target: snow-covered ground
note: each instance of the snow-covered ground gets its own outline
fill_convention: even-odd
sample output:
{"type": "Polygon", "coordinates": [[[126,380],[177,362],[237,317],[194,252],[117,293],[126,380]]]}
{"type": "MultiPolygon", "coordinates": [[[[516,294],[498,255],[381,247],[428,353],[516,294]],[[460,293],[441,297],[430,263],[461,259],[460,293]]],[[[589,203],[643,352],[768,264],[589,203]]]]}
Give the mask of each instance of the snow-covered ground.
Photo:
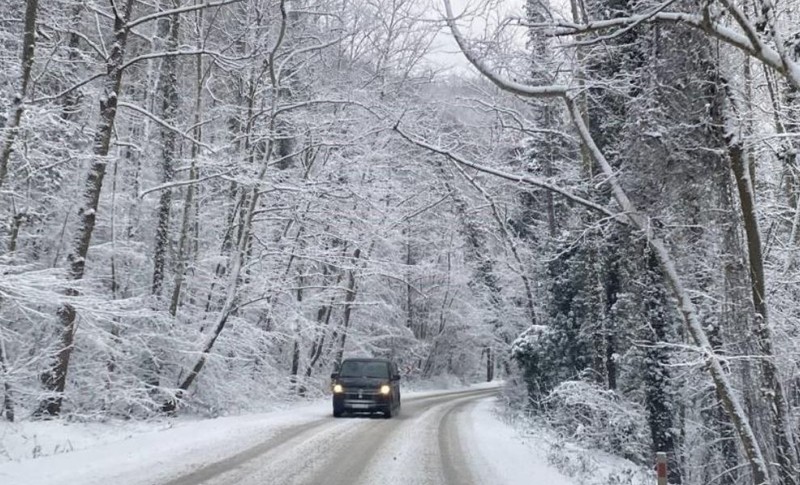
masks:
{"type": "MultiPolygon", "coordinates": [[[[548,463],[546,443],[537,441],[535,436],[524,436],[499,418],[494,410],[496,398],[445,392],[406,392],[404,409],[399,420],[335,420],[330,417],[330,402],[325,400],[274,412],[213,419],[179,419],[140,423],[131,422],[98,424],[43,422],[0,425],[0,483],[4,485],[108,484],[121,485],[164,484],[227,459],[230,470],[253,457],[250,468],[259,466],[256,453],[246,455],[272,438],[283,443],[282,433],[296,439],[300,435],[308,435],[297,448],[315,440],[323,443],[323,436],[357,436],[381,433],[387,435],[374,439],[377,448],[367,461],[354,464],[364,484],[380,476],[382,483],[411,483],[396,479],[407,474],[414,483],[442,483],[444,476],[451,482],[463,465],[471,471],[464,476],[477,483],[496,485],[576,485],[580,483],[564,476],[548,463]],[[415,468],[455,468],[426,474],[409,470],[415,468]],[[429,457],[427,463],[420,463],[420,457],[429,457]]],[[[290,439],[270,454],[291,456],[290,439]]],[[[213,483],[237,483],[215,475],[213,471],[206,473],[213,483]]],[[[336,459],[313,464],[319,472],[336,459]]],[[[291,483],[312,483],[296,477],[291,483]]]]}
{"type": "Polygon", "coordinates": [[[534,447],[531,439],[523,439],[518,432],[506,423],[501,421],[494,412],[495,400],[487,399],[479,402],[467,418],[461,419],[461,424],[471,444],[466,450],[469,455],[467,459],[474,464],[482,483],[489,483],[498,478],[502,478],[502,483],[512,484],[575,485],[573,481],[567,478],[547,463],[544,447],[534,447]]]}
{"type": "Polygon", "coordinates": [[[7,485],[37,485],[69,483],[87,485],[91,483],[123,485],[131,483],[154,483],[207,463],[220,460],[257,444],[283,428],[313,421],[327,415],[330,405],[326,401],[297,406],[293,409],[269,413],[210,419],[182,419],[133,424],[114,423],[109,425],[50,422],[25,423],[18,425],[0,425],[0,450],[15,461],[0,463],[0,483],[7,485]],[[45,456],[33,459],[36,454],[45,456]]]}

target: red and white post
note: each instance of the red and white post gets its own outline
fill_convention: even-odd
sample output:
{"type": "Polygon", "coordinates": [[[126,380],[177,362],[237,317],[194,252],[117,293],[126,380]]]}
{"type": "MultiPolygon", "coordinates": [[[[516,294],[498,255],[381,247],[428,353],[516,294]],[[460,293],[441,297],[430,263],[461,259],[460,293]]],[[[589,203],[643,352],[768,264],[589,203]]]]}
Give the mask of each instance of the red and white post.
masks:
{"type": "Polygon", "coordinates": [[[667,478],[667,454],[664,452],[657,452],[656,457],[657,485],[668,485],[667,478]]]}

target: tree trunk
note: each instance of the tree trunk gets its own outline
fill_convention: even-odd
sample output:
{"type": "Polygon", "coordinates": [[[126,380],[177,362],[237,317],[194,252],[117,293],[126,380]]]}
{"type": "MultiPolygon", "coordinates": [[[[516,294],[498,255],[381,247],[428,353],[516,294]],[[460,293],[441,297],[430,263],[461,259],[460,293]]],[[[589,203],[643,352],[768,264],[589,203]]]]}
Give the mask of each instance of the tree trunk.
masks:
{"type": "MultiPolygon", "coordinates": [[[[81,98],[81,94],[80,90],[73,90],[64,96],[61,115],[64,120],[71,120],[77,112],[78,105],[81,98]]],[[[80,45],[80,37],[76,32],[71,32],[68,37],[68,44],[67,42],[68,52],[67,59],[69,65],[74,66],[79,59],[80,53],[78,49],[80,45]]],[[[83,3],[77,3],[73,6],[72,13],[72,17],[73,29],[79,30],[81,24],[82,14],[84,7],[83,3]]]]}
{"type": "MultiPolygon", "coordinates": [[[[306,377],[312,376],[313,369],[317,364],[322,355],[325,344],[332,313],[332,311],[336,296],[332,295],[327,304],[320,307],[317,312],[317,331],[309,355],[309,362],[306,371],[306,377]]],[[[343,277],[342,272],[339,272],[333,286],[338,287],[343,277]]],[[[342,257],[344,257],[347,250],[347,245],[345,242],[342,252],[342,257]]],[[[327,266],[323,266],[323,279],[327,274],[327,266]]]]}
{"type": "MultiPolygon", "coordinates": [[[[169,311],[172,316],[176,316],[188,263],[188,254],[191,248],[189,241],[192,223],[192,210],[194,203],[195,188],[193,183],[186,187],[177,256],[178,265],[175,275],[169,311]]],[[[193,135],[195,140],[202,141],[203,136],[201,118],[203,82],[204,78],[202,56],[198,54],[195,65],[196,69],[195,76],[194,131],[193,135]]],[[[191,149],[191,165],[189,173],[189,180],[195,180],[197,176],[196,160],[199,153],[199,146],[193,142],[191,149]]],[[[198,14],[198,21],[202,26],[202,9],[198,14]]],[[[202,42],[198,41],[198,48],[202,46],[202,42]]]]}
{"type": "Polygon", "coordinates": [[[495,367],[494,353],[491,347],[486,347],[486,381],[491,383],[494,379],[495,367]]]}
{"type": "MultiPolygon", "coordinates": [[[[172,191],[169,187],[160,192],[156,229],[154,255],[154,266],[152,282],[152,294],[157,296],[161,295],[165,271],[166,256],[170,243],[169,233],[170,217],[172,201],[172,191]]],[[[179,97],[177,89],[177,57],[169,56],[163,59],[160,73],[159,86],[161,102],[161,118],[171,126],[175,126],[179,104],[179,97]]],[[[166,184],[172,182],[174,178],[174,162],[178,148],[177,143],[177,135],[175,131],[162,126],[161,130],[162,150],[162,183],[166,184]]],[[[165,47],[167,51],[175,51],[179,48],[180,17],[177,13],[159,20],[159,37],[166,38],[165,47]]],[[[180,0],[172,0],[172,8],[180,8],[180,0]]]]}
{"type": "Polygon", "coordinates": [[[5,342],[0,335],[0,376],[2,376],[4,393],[3,398],[3,412],[6,420],[12,423],[15,419],[15,412],[13,400],[12,387],[9,381],[8,372],[6,360],[5,342]]]}
{"type": "Polygon", "coordinates": [[[747,243],[748,261],[751,285],[751,295],[755,316],[754,329],[761,355],[759,359],[763,381],[764,398],[769,402],[776,456],[778,462],[779,484],[784,485],[798,485],[800,471],[786,398],[775,361],[775,354],[766,298],[766,284],[760,232],[757,217],[755,196],[749,169],[746,165],[744,150],[740,141],[730,135],[728,142],[731,168],[736,182],[747,243]]]}
{"type": "Polygon", "coordinates": [[[771,483],[768,467],[763,452],[730,381],[719,358],[716,354],[698,317],[697,310],[679,276],[672,257],[664,242],[654,235],[653,229],[644,217],[638,212],[617,180],[615,172],[592,138],[581,112],[575,100],[565,96],[565,101],[570,109],[571,116],[583,142],[608,180],[614,198],[620,206],[629,225],[643,232],[661,267],[665,279],[677,301],[679,310],[693,341],[702,355],[719,397],[735,428],[750,466],[755,485],[767,485],[771,483]]]}
{"type": "Polygon", "coordinates": [[[669,391],[669,352],[664,345],[668,340],[668,328],[669,318],[666,311],[668,296],[661,286],[663,280],[657,260],[652,253],[647,258],[648,284],[644,291],[645,307],[649,333],[645,338],[645,369],[644,373],[645,391],[645,407],[647,411],[653,451],[667,453],[669,464],[669,484],[678,485],[682,483],[680,465],[676,455],[676,439],[672,408],[672,397],[669,391]]]}
{"type": "Polygon", "coordinates": [[[18,87],[19,91],[14,94],[6,124],[4,138],[0,147],[0,188],[2,188],[8,172],[8,165],[14,142],[17,136],[24,108],[24,103],[30,81],[35,49],[36,23],[38,8],[38,0],[26,0],[25,23],[23,37],[23,47],[21,57],[21,72],[20,83],[18,87]]]}
{"type": "Polygon", "coordinates": [[[356,298],[356,281],[355,274],[357,261],[360,257],[361,252],[358,248],[353,252],[352,261],[353,266],[348,273],[348,284],[343,313],[343,319],[341,327],[342,330],[340,336],[338,349],[335,360],[336,366],[340,366],[342,361],[346,344],[347,333],[349,328],[352,309],[352,305],[356,298]]]}
{"type": "MultiPolygon", "coordinates": [[[[219,337],[232,313],[237,310],[237,303],[238,291],[243,269],[245,265],[253,223],[261,192],[257,182],[253,188],[242,193],[242,210],[237,244],[232,253],[230,268],[227,272],[227,291],[214,330],[204,346],[196,363],[179,386],[173,398],[166,401],[162,406],[162,411],[172,413],[176,411],[178,403],[201,372],[216,341],[219,337]]],[[[269,55],[270,61],[268,65],[274,94],[280,90],[280,79],[275,70],[275,57],[283,42],[286,30],[287,16],[285,5],[285,0],[281,0],[279,5],[281,17],[281,24],[279,34],[274,46],[269,55]]],[[[258,182],[263,181],[270,165],[270,158],[273,148],[273,138],[269,138],[265,152],[265,157],[254,178],[258,182]]],[[[271,101],[268,133],[273,133],[275,129],[276,118],[279,96],[273,95],[271,101]]],[[[252,148],[248,156],[253,161],[252,148]]]]}
{"type": "MultiPolygon", "coordinates": [[[[301,337],[300,334],[299,329],[293,329],[294,338],[293,343],[291,364],[290,373],[290,382],[292,388],[302,395],[305,391],[303,387],[298,385],[298,376],[300,365],[300,351],[299,342],[301,337]]],[[[304,274],[303,275],[302,265],[297,277],[297,287],[296,296],[298,306],[302,305],[303,299],[304,274]]]]}
{"type": "MultiPolygon", "coordinates": [[[[121,11],[117,10],[114,19],[114,41],[106,65],[106,74],[104,82],[104,94],[100,101],[100,114],[93,142],[94,159],[87,178],[81,204],[78,215],[80,220],[68,259],[69,263],[68,278],[74,281],[82,279],[84,275],[86,258],[95,224],[98,205],[107,166],[107,159],[117,108],[123,73],[122,68],[128,34],[127,22],[130,16],[134,0],[126,0],[121,11]]],[[[57,312],[57,317],[62,333],[61,342],[54,365],[42,376],[44,387],[50,394],[40,404],[34,415],[41,416],[55,416],[60,414],[62,401],[76,328],[75,323],[76,311],[69,302],[63,302],[57,312]]],[[[66,295],[70,297],[77,296],[77,289],[71,288],[66,291],[66,295]]]]}

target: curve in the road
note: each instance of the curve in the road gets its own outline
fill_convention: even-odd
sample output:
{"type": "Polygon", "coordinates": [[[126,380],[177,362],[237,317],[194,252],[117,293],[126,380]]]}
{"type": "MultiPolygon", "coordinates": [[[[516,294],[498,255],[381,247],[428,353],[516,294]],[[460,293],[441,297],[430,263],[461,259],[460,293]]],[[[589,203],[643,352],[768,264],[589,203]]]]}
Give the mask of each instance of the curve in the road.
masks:
{"type": "Polygon", "coordinates": [[[493,395],[497,388],[448,392],[425,396],[405,398],[399,415],[389,420],[370,418],[326,418],[284,429],[265,441],[233,456],[190,472],[165,484],[170,485],[363,485],[399,483],[405,485],[469,485],[475,483],[459,441],[457,416],[478,400],[493,395]]]}

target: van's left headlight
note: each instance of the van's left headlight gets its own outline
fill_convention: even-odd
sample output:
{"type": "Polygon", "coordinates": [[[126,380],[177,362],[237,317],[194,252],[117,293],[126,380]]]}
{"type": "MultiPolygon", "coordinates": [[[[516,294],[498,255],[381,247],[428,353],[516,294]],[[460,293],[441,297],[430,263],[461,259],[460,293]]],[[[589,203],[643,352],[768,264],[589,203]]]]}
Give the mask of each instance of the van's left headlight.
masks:
{"type": "Polygon", "coordinates": [[[341,384],[335,384],[333,387],[333,392],[336,394],[342,393],[343,392],[343,388],[341,384]]]}
{"type": "Polygon", "coordinates": [[[388,385],[382,385],[380,389],[380,393],[384,395],[388,395],[391,391],[391,387],[388,385]]]}

